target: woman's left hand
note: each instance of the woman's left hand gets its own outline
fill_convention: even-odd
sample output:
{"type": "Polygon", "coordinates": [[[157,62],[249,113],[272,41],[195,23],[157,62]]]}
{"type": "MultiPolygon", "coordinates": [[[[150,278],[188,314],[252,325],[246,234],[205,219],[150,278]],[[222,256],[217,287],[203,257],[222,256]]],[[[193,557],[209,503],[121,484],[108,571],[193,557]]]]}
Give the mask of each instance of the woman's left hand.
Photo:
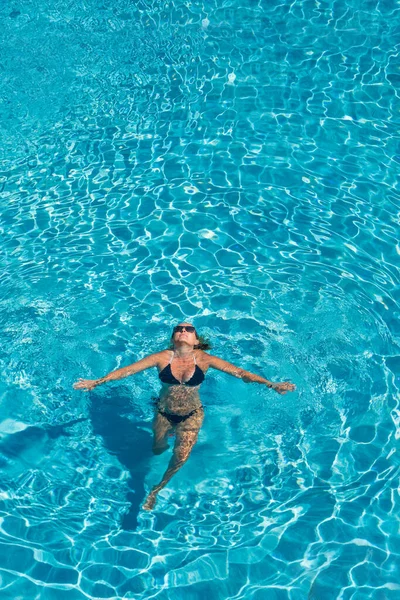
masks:
{"type": "Polygon", "coordinates": [[[95,388],[98,384],[97,380],[92,380],[84,379],[80,378],[77,382],[73,384],[73,388],[76,389],[81,389],[84,391],[90,391],[95,388]]]}
{"type": "Polygon", "coordinates": [[[272,384],[267,386],[274,390],[278,393],[282,395],[287,394],[285,393],[293,391],[296,389],[294,384],[290,383],[289,381],[285,381],[285,382],[276,383],[272,383],[272,384]]]}

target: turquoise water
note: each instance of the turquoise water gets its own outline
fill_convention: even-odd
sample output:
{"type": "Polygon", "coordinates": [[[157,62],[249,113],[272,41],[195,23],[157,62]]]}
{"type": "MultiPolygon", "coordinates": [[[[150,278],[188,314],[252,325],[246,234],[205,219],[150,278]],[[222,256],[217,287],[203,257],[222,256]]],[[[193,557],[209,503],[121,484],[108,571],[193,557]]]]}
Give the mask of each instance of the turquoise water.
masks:
{"type": "Polygon", "coordinates": [[[399,117],[399,7],[396,2],[300,1],[271,4],[265,2],[166,2],[5,0],[1,5],[0,110],[1,271],[0,574],[1,599],[81,600],[88,598],[255,600],[394,600],[400,598],[398,513],[400,352],[399,267],[400,162],[399,117]],[[161,493],[153,514],[141,511],[142,500],[164,471],[170,456],[151,456],[152,398],[160,389],[156,373],[149,371],[85,394],[71,389],[78,377],[96,378],[166,346],[172,324],[186,318],[213,341],[215,354],[275,381],[292,379],[298,391],[284,396],[213,371],[201,388],[207,416],[191,457],[161,493]]]}

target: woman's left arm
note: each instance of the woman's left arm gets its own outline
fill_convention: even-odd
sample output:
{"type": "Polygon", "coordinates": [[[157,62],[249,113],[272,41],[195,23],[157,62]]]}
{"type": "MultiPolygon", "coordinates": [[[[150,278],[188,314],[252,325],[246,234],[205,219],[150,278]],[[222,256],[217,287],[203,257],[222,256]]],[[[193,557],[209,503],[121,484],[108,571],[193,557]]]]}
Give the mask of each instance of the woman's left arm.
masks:
{"type": "Polygon", "coordinates": [[[208,355],[208,366],[224,372],[241,379],[246,383],[257,383],[264,384],[281,394],[285,394],[289,391],[294,391],[295,385],[287,381],[279,383],[274,383],[261,376],[254,374],[215,356],[208,355]]]}

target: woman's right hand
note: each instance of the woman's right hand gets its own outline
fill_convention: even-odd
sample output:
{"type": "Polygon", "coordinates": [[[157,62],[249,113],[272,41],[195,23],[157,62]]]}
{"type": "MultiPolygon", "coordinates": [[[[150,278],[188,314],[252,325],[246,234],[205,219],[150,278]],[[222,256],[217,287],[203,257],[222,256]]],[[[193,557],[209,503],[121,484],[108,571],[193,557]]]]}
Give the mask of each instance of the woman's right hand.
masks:
{"type": "Polygon", "coordinates": [[[289,392],[295,391],[296,388],[294,384],[293,384],[289,381],[283,381],[285,382],[274,383],[270,383],[272,384],[267,386],[282,395],[283,395],[289,392]]]}
{"type": "Polygon", "coordinates": [[[73,384],[73,388],[76,389],[86,391],[90,391],[94,389],[98,384],[97,380],[93,380],[85,379],[80,378],[77,382],[73,384]]]}

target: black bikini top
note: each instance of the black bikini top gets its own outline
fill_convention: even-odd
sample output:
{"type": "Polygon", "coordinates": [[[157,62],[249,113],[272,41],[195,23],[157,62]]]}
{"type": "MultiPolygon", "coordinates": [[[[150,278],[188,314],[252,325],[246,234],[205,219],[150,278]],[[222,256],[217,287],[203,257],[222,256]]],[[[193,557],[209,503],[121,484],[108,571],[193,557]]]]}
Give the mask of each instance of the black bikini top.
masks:
{"type": "Polygon", "coordinates": [[[191,378],[187,382],[182,382],[176,379],[173,375],[171,369],[171,364],[174,357],[173,353],[170,361],[166,367],[159,373],[159,378],[163,384],[164,383],[171,385],[184,385],[192,387],[200,385],[204,381],[205,377],[204,373],[199,367],[196,363],[195,355],[194,358],[195,370],[191,378]]]}

